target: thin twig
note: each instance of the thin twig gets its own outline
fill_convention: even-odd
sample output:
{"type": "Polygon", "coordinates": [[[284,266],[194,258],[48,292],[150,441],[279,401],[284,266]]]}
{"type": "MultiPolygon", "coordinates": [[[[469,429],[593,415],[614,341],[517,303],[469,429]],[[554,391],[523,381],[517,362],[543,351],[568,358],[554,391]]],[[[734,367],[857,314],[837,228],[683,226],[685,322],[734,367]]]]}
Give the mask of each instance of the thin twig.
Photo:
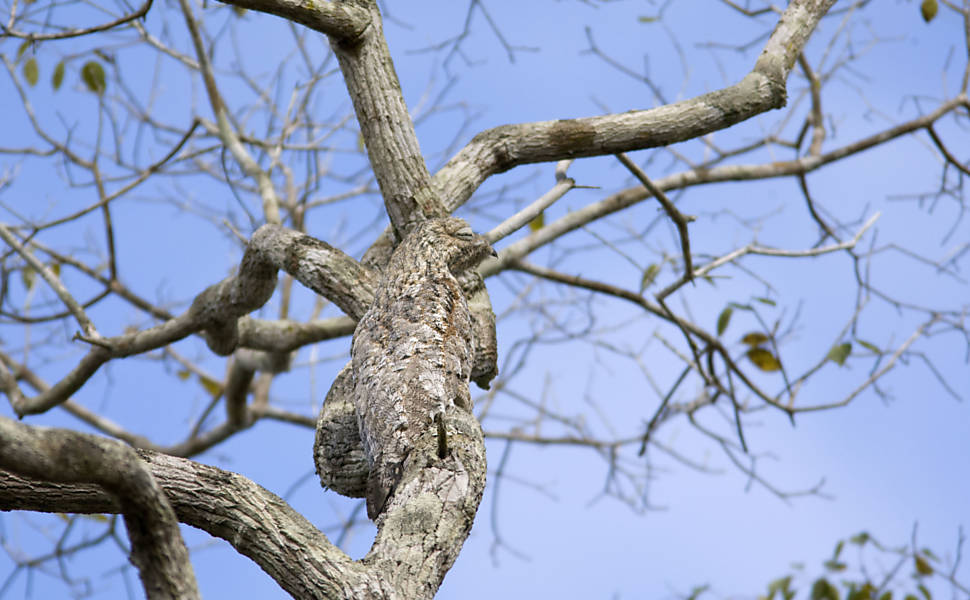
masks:
{"type": "Polygon", "coordinates": [[[78,322],[86,338],[99,341],[101,337],[93,323],[88,317],[84,310],[63,285],[55,274],[20,243],[6,225],[0,223],[0,237],[24,259],[50,286],[78,322]]]}
{"type": "Polygon", "coordinates": [[[660,203],[677,228],[680,239],[684,263],[684,273],[681,281],[675,286],[669,286],[660,292],[657,296],[660,301],[678,288],[684,283],[691,281],[694,275],[687,224],[696,219],[692,216],[685,216],[678,210],[662,190],[650,180],[646,173],[623,153],[617,153],[616,157],[644,186],[660,203]]]}

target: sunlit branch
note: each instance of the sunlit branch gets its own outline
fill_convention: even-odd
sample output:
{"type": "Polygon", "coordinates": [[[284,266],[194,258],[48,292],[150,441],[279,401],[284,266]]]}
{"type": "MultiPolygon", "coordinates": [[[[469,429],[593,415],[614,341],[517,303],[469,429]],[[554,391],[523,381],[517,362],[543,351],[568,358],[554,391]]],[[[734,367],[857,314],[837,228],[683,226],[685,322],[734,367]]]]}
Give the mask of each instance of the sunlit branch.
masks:
{"type": "Polygon", "coordinates": [[[835,0],[790,2],[751,72],[735,85],[690,99],[655,108],[601,116],[500,126],[480,133],[434,176],[451,211],[463,204],[488,177],[523,164],[605,155],[663,146],[700,137],[786,104],[786,78],[817,23],[835,0]]]}
{"type": "MultiPolygon", "coordinates": [[[[806,174],[824,166],[926,127],[960,107],[970,108],[970,102],[964,93],[945,102],[926,115],[890,128],[816,157],[809,156],[789,161],[778,161],[764,164],[732,165],[684,171],[658,179],[653,183],[660,189],[666,192],[700,185],[721,182],[758,180],[806,174]]],[[[570,212],[540,229],[504,248],[498,261],[488,261],[479,271],[487,277],[507,268],[507,262],[523,258],[535,250],[582,226],[627,208],[648,198],[649,194],[643,186],[636,186],[611,195],[598,202],[570,212]]]]}
{"type": "Polygon", "coordinates": [[[555,173],[556,182],[552,188],[533,202],[495,227],[483,236],[492,244],[506,237],[527,224],[538,216],[547,208],[564,196],[568,191],[576,187],[575,181],[566,176],[566,171],[572,162],[571,160],[558,162],[555,173]]]}
{"type": "Polygon", "coordinates": [[[265,225],[254,233],[242,258],[238,274],[209,287],[195,298],[189,310],[175,318],[152,328],[109,338],[91,338],[96,343],[82,360],[60,381],[34,398],[24,398],[9,373],[0,372],[0,383],[13,402],[15,411],[20,415],[40,413],[68,399],[107,361],[156,349],[195,333],[205,332],[206,341],[214,352],[225,355],[235,350],[239,344],[239,318],[260,307],[270,298],[276,286],[278,269],[287,272],[309,288],[330,299],[352,317],[359,318],[371,303],[376,283],[376,275],[342,252],[319,240],[275,225],[265,225]]]}
{"type": "Polygon", "coordinates": [[[193,569],[172,507],[162,488],[133,449],[117,441],[61,429],[32,427],[0,417],[0,468],[27,478],[41,478],[46,482],[96,484],[113,497],[124,517],[131,543],[132,561],[138,568],[149,598],[199,598],[193,569]]]}
{"type": "MultiPolygon", "coordinates": [[[[366,577],[365,569],[353,566],[353,561],[330,543],[324,535],[279,497],[240,475],[188,460],[140,450],[139,455],[164,492],[179,521],[196,527],[228,542],[240,553],[250,558],[294,597],[343,597],[340,592],[349,582],[360,581],[366,577]],[[288,550],[291,542],[305,551],[294,557],[288,550]],[[207,491],[203,502],[197,492],[200,488],[207,491]]],[[[0,470],[0,507],[10,509],[83,513],[119,513],[121,509],[117,500],[93,486],[55,484],[19,477],[6,470],[0,470]]]]}
{"type": "Polygon", "coordinates": [[[340,42],[350,44],[357,40],[371,23],[371,17],[367,10],[349,2],[338,2],[332,1],[309,3],[292,0],[219,0],[231,5],[274,15],[302,25],[331,37],[340,42]]]}

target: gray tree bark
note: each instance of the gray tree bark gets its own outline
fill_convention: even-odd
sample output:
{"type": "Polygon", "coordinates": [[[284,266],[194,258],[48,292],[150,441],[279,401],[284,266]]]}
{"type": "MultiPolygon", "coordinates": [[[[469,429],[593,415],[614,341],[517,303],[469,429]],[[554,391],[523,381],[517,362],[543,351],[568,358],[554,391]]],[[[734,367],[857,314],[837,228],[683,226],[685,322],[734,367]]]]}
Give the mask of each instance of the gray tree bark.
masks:
{"type": "MultiPolygon", "coordinates": [[[[460,287],[455,275],[476,261],[436,263],[428,251],[401,250],[401,261],[391,258],[396,243],[412,234],[415,247],[428,247],[439,233],[422,222],[441,223],[490,176],[521,164],[631,151],[698,137],[784,105],[786,79],[813,29],[835,0],[793,0],[786,9],[751,73],[734,86],[664,107],[581,119],[508,125],[479,134],[433,177],[428,173],[383,35],[377,3],[371,0],[297,4],[288,0],[231,0],[231,4],[282,16],[328,35],[339,60],[392,227],[359,262],[325,243],[270,223],[253,233],[237,274],[203,291],[187,311],[152,329],[93,341],[91,350],[63,380],[28,399],[18,387],[23,376],[13,362],[0,363],[0,384],[20,416],[38,413],[64,403],[107,361],[155,349],[192,334],[204,335],[212,351],[225,356],[243,347],[282,354],[317,336],[345,334],[354,321],[364,318],[356,336],[353,365],[339,374],[320,413],[314,455],[322,483],[344,495],[367,498],[379,531],[367,557],[355,562],[279,498],[242,476],[151,451],[136,452],[118,443],[67,432],[42,430],[0,419],[0,508],[55,512],[124,513],[132,541],[132,553],[150,597],[193,597],[197,592],[175,519],[228,541],[296,598],[430,598],[435,594],[469,532],[485,485],[485,449],[481,428],[470,409],[469,378],[486,387],[495,371],[494,317],[481,275],[464,275],[460,287]],[[280,269],[337,305],[349,317],[338,322],[304,325],[287,332],[245,317],[272,296],[280,269]],[[404,290],[409,282],[447,288],[446,301],[402,318],[404,290]],[[396,356],[407,375],[381,379],[377,365],[396,356]],[[417,352],[417,363],[401,353],[416,339],[438,350],[417,352]],[[423,394],[422,378],[441,381],[441,394],[423,394]],[[457,326],[445,336],[445,321],[457,326]]],[[[280,361],[239,356],[242,380],[280,361]]],[[[227,430],[245,426],[247,406],[238,404],[227,430]]],[[[513,264],[512,248],[482,272],[490,273],[513,264]]],[[[481,257],[481,249],[459,255],[481,257]]]]}

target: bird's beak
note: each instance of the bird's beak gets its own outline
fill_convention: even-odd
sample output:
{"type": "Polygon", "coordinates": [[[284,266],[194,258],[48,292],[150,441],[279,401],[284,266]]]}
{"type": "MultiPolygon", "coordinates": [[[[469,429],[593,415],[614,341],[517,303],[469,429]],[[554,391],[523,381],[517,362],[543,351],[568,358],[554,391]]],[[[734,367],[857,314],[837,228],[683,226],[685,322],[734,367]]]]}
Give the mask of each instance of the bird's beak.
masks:
{"type": "Polygon", "coordinates": [[[498,258],[498,254],[496,250],[493,248],[491,248],[491,254],[494,258],[498,258]]]}

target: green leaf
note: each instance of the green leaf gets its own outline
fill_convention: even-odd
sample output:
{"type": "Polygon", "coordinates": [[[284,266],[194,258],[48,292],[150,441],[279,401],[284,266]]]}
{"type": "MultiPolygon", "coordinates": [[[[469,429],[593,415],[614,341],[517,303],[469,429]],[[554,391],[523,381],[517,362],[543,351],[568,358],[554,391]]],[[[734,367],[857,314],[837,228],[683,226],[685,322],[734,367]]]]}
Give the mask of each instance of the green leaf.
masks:
{"type": "Polygon", "coordinates": [[[61,265],[59,262],[55,261],[49,264],[49,269],[58,279],[60,275],[61,265]]]}
{"type": "Polygon", "coordinates": [[[531,231],[535,232],[544,227],[544,212],[541,212],[529,222],[529,227],[531,231]]]}
{"type": "Polygon", "coordinates": [[[844,542],[845,541],[841,540],[836,544],[834,551],[833,552],[833,560],[837,559],[840,555],[842,550],[844,547],[844,542]]]}
{"type": "Polygon", "coordinates": [[[35,282],[36,276],[36,272],[33,267],[29,266],[25,266],[21,271],[21,280],[26,290],[31,290],[35,282]]]}
{"type": "Polygon", "coordinates": [[[722,335],[728,326],[733,312],[733,308],[729,306],[722,310],[718,317],[717,322],[717,334],[718,336],[722,335]]]}
{"type": "Polygon", "coordinates": [[[776,306],[776,302],[766,297],[755,297],[754,300],[770,306],[776,306]]]}
{"type": "Polygon", "coordinates": [[[923,0],[920,6],[921,14],[925,22],[929,23],[937,15],[939,7],[937,0],[923,0]]]}
{"type": "Polygon", "coordinates": [[[83,65],[81,72],[81,77],[89,91],[96,93],[99,95],[103,94],[106,88],[106,82],[104,69],[98,61],[89,61],[83,65]]]}
{"type": "Polygon", "coordinates": [[[780,592],[783,598],[787,598],[790,593],[795,593],[790,588],[793,576],[789,575],[770,582],[768,588],[768,598],[774,598],[775,594],[780,592]]]}
{"type": "Polygon", "coordinates": [[[924,548],[920,551],[925,557],[935,562],[940,562],[940,558],[929,548],[924,548]]]}
{"type": "Polygon", "coordinates": [[[62,84],[65,72],[65,63],[62,59],[56,66],[52,74],[51,83],[54,91],[58,91],[62,84]]]}
{"type": "Polygon", "coordinates": [[[183,381],[187,380],[191,376],[191,372],[186,369],[182,369],[178,371],[177,370],[176,375],[178,379],[183,381]]]}
{"type": "Polygon", "coordinates": [[[710,584],[703,584],[705,585],[695,586],[685,600],[697,600],[702,594],[710,589],[710,584]]]}
{"type": "Polygon", "coordinates": [[[640,294],[642,294],[654,281],[660,270],[659,264],[651,263],[644,271],[642,277],[640,287],[640,294]]]}
{"type": "Polygon", "coordinates": [[[29,40],[24,40],[18,47],[16,55],[16,60],[19,60],[30,46],[32,42],[29,40]]]}
{"type": "Polygon", "coordinates": [[[842,367],[851,352],[852,345],[849,341],[844,343],[839,344],[832,347],[826,357],[827,359],[832,361],[842,367]]]}
{"type": "Polygon", "coordinates": [[[849,592],[847,596],[847,600],[872,600],[875,589],[873,585],[869,582],[867,582],[860,587],[857,587],[857,584],[850,584],[849,592]]]}
{"type": "Polygon", "coordinates": [[[659,20],[657,17],[645,16],[639,16],[637,20],[641,23],[651,23],[655,22],[659,20]]]}
{"type": "Polygon", "coordinates": [[[746,304],[742,304],[734,302],[729,302],[729,306],[736,309],[750,311],[754,311],[753,306],[746,304]]]}
{"type": "Polygon", "coordinates": [[[838,590],[829,582],[824,578],[820,578],[815,581],[812,587],[810,596],[811,600],[839,600],[838,590]]]}
{"type": "Polygon", "coordinates": [[[82,514],[81,517],[100,523],[105,523],[109,522],[109,517],[104,514],[82,514]]]}
{"type": "Polygon", "coordinates": [[[769,351],[763,348],[753,347],[746,354],[750,361],[758,368],[763,371],[770,372],[781,370],[781,365],[778,359],[769,351]]]}
{"type": "Polygon", "coordinates": [[[210,378],[206,377],[200,377],[199,380],[202,386],[211,396],[216,397],[222,393],[222,388],[221,384],[210,378]]]}
{"type": "Polygon", "coordinates": [[[30,86],[35,86],[39,77],[39,70],[37,61],[35,57],[31,57],[24,63],[22,71],[25,79],[30,86]]]}
{"type": "Polygon", "coordinates": [[[235,16],[240,18],[244,16],[246,14],[247,10],[247,9],[236,6],[232,6],[233,11],[235,14],[235,16]]]}
{"type": "Polygon", "coordinates": [[[867,349],[877,354],[882,354],[882,350],[873,344],[869,342],[860,339],[856,339],[858,343],[867,349]]]}
{"type": "Polygon", "coordinates": [[[762,333],[758,332],[751,332],[746,334],[741,338],[741,342],[750,346],[757,346],[770,340],[769,339],[768,336],[762,333]]]}
{"type": "Polygon", "coordinates": [[[886,592],[882,594],[879,598],[879,600],[892,600],[892,592],[890,591],[886,591],[886,592]]]}
{"type": "Polygon", "coordinates": [[[840,561],[834,560],[828,560],[823,563],[823,565],[827,570],[835,572],[840,572],[845,571],[847,567],[846,563],[840,561]]]}
{"type": "Polygon", "coordinates": [[[929,591],[923,584],[918,584],[917,589],[922,593],[925,598],[925,600],[932,600],[932,597],[929,591]]]}
{"type": "Polygon", "coordinates": [[[934,571],[932,567],[926,559],[921,556],[917,555],[914,556],[915,570],[919,576],[925,576],[932,575],[934,571]]]}
{"type": "Polygon", "coordinates": [[[863,531],[849,538],[849,542],[860,546],[865,545],[871,538],[867,531],[863,531]]]}

